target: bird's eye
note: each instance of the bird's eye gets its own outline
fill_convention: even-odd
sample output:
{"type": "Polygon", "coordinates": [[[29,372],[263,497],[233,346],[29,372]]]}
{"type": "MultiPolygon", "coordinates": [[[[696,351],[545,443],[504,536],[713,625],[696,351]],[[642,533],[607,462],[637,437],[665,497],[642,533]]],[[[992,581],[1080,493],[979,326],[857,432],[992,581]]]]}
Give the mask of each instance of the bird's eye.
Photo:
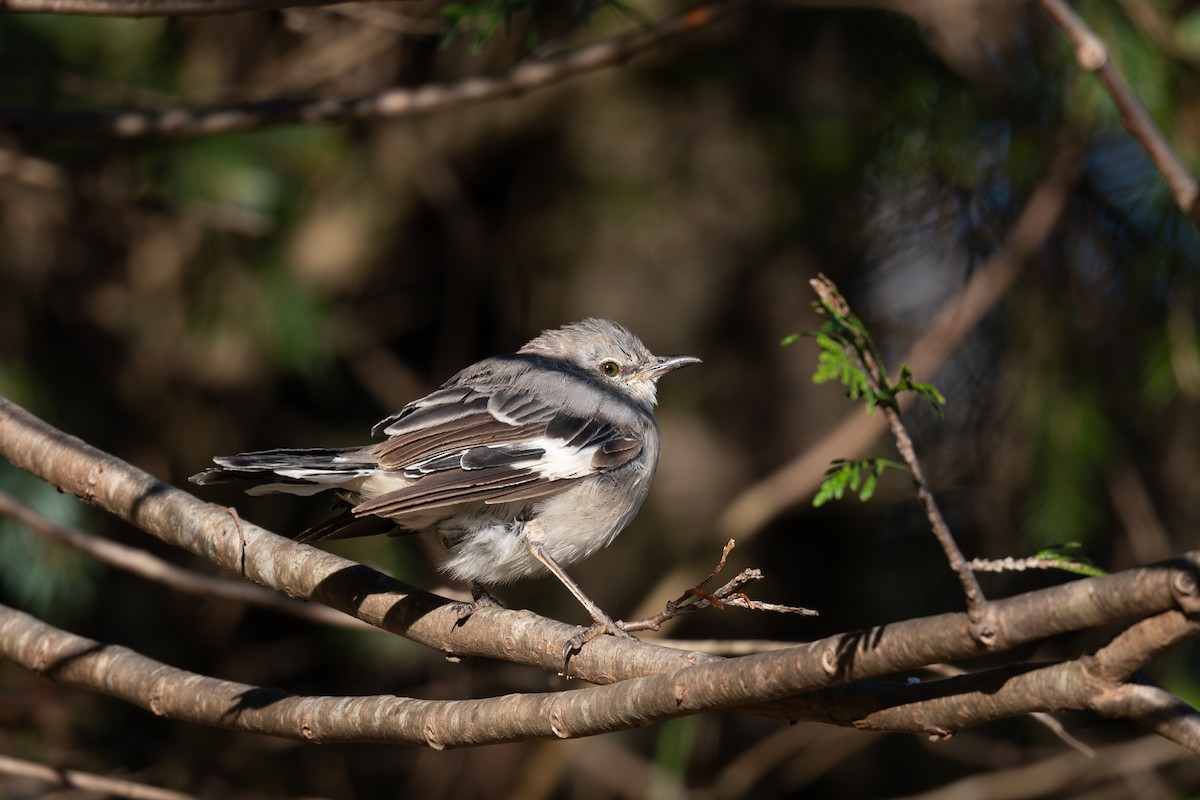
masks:
{"type": "Polygon", "coordinates": [[[606,376],[611,378],[619,376],[621,373],[621,367],[618,362],[611,360],[604,360],[599,367],[600,371],[606,376]]]}

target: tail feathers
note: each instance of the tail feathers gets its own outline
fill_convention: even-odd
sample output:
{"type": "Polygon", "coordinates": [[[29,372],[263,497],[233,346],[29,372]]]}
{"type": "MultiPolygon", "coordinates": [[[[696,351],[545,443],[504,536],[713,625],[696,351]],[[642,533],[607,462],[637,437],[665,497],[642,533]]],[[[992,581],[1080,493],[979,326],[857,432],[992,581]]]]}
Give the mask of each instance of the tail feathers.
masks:
{"type": "Polygon", "coordinates": [[[296,541],[307,542],[322,540],[355,538],[382,534],[399,535],[411,534],[417,532],[399,526],[396,521],[374,516],[356,517],[349,508],[344,508],[336,515],[306,530],[296,537],[296,541]]]}
{"type": "Polygon", "coordinates": [[[261,484],[246,491],[251,494],[278,492],[307,495],[342,485],[351,480],[371,474],[377,469],[377,464],[369,458],[368,452],[360,448],[343,449],[310,449],[298,450],[278,449],[215,457],[214,462],[218,465],[190,477],[191,482],[201,485],[208,485],[235,482],[249,482],[261,484]]]}

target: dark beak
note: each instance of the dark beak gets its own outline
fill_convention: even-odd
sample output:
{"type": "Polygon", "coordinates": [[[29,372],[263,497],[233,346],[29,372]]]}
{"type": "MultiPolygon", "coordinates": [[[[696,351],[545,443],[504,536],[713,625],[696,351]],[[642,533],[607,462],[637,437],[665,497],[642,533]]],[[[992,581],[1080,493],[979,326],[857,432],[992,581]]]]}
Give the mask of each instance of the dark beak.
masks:
{"type": "Polygon", "coordinates": [[[691,365],[702,363],[701,359],[693,356],[675,355],[658,357],[655,363],[647,367],[639,373],[638,377],[644,377],[657,380],[667,373],[674,370],[691,365]]]}

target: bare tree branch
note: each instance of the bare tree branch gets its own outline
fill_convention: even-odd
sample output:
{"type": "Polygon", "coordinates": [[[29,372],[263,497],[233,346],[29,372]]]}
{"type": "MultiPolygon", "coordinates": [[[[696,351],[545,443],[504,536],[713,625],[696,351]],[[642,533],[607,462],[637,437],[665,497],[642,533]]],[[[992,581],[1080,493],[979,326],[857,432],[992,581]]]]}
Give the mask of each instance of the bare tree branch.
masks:
{"type": "Polygon", "coordinates": [[[1200,184],[1168,142],[1111,58],[1104,43],[1087,25],[1064,0],[1037,0],[1043,10],[1062,31],[1075,49],[1077,62],[1082,69],[1094,73],[1107,90],[1118,111],[1123,125],[1142,146],[1168,185],[1180,209],[1195,226],[1200,228],[1200,184]]]}
{"type": "MultiPolygon", "coordinates": [[[[512,695],[475,700],[428,701],[390,696],[308,697],[211,678],[170,667],[122,647],[103,644],[58,630],[24,613],[0,606],[0,654],[55,681],[106,693],[165,716],[198,723],[317,742],[370,741],[426,745],[436,749],[492,743],[586,736],[658,722],[711,709],[735,707],[785,698],[815,683],[828,684],[838,670],[821,670],[802,648],[727,660],[713,659],[672,672],[566,692],[512,695]]],[[[1042,667],[1019,666],[916,685],[876,681],[820,692],[828,720],[868,730],[923,730],[941,737],[983,721],[1038,711],[1089,708],[1142,721],[1173,740],[1200,753],[1200,715],[1165,692],[1131,692],[1091,672],[1092,660],[1104,660],[1100,652],[1093,658],[1042,667]]],[[[1172,626],[1196,636],[1200,628],[1177,612],[1168,612],[1172,626]]]]}
{"type": "MultiPolygon", "coordinates": [[[[292,596],[321,602],[379,627],[449,654],[498,658],[553,671],[561,669],[561,644],[579,629],[531,614],[499,609],[480,609],[463,623],[456,603],[415,588],[349,560],[276,535],[159,480],[52,427],[10,401],[0,397],[0,453],[18,467],[125,520],[168,543],[207,558],[219,566],[292,596]]],[[[1114,623],[1175,608],[1200,610],[1200,596],[1194,571],[1199,553],[1156,565],[1074,582],[991,602],[999,624],[997,651],[1072,630],[1114,623]]],[[[978,645],[970,640],[966,614],[946,614],[918,620],[906,620],[801,645],[815,664],[826,664],[839,680],[848,681],[979,655],[978,645]]],[[[571,660],[572,675],[602,684],[703,662],[706,657],[613,637],[600,637],[571,660]]]]}
{"type": "Polygon", "coordinates": [[[357,98],[304,100],[279,99],[204,109],[181,108],[161,111],[52,111],[14,107],[0,107],[0,126],[18,129],[121,138],[202,135],[244,130],[278,124],[336,122],[409,117],[458,106],[508,97],[561,82],[574,76],[617,65],[651,49],[710,26],[747,6],[750,0],[712,0],[628,34],[575,49],[564,54],[519,64],[503,74],[470,78],[451,83],[426,85],[411,89],[394,89],[357,98]]]}
{"type": "MultiPolygon", "coordinates": [[[[1071,747],[1089,758],[1094,758],[1096,754],[1095,750],[1068,732],[1060,721],[1047,712],[1034,712],[1028,715],[1071,747]]],[[[935,674],[945,676],[959,676],[969,674],[966,670],[946,664],[930,665],[927,669],[935,674]]]]}
{"type": "MultiPolygon", "coordinates": [[[[438,707],[400,703],[386,725],[373,713],[363,726],[344,721],[365,713],[355,700],[337,699],[329,707],[313,697],[277,702],[291,695],[253,693],[262,708],[246,709],[248,687],[217,681],[184,704],[187,686],[204,679],[145,660],[137,654],[70,637],[50,662],[46,658],[53,628],[12,611],[21,635],[0,628],[0,644],[13,659],[43,672],[52,663],[55,679],[71,679],[134,701],[162,675],[174,675],[153,691],[171,689],[172,715],[188,709],[199,722],[235,718],[253,730],[310,738],[386,738],[444,746],[473,743],[496,734],[477,724],[481,707],[495,723],[509,716],[505,740],[595,733],[714,708],[732,708],[785,719],[805,718],[862,726],[881,723],[847,717],[847,708],[878,714],[880,690],[872,685],[811,691],[982,654],[965,613],[902,621],[730,661],[606,636],[588,645],[571,664],[573,672],[595,683],[623,683],[589,690],[585,698],[506,700],[495,707],[472,705],[438,707]],[[113,660],[127,660],[140,676],[113,667],[113,660]],[[68,671],[77,662],[82,673],[68,671]]],[[[129,521],[160,538],[292,595],[318,600],[379,626],[449,653],[488,656],[548,669],[559,668],[561,643],[578,629],[518,611],[481,609],[463,623],[455,604],[412,588],[355,563],[275,535],[162,482],[47,425],[8,401],[0,398],[0,452],[14,464],[129,521]]],[[[1200,603],[1196,574],[1199,552],[1171,562],[1061,585],[990,603],[997,626],[996,652],[1045,637],[1181,608],[1194,613],[1200,603]]],[[[907,729],[948,729],[972,717],[948,705],[943,719],[938,708],[904,719],[895,711],[887,724],[907,729]]],[[[1114,641],[1114,654],[1138,641],[1134,633],[1114,641]]],[[[1004,713],[1028,713],[1028,702],[1003,707],[1004,713]]],[[[151,708],[166,701],[154,693],[151,708]]],[[[1159,648],[1171,638],[1156,634],[1159,648]]]]}
{"type": "MultiPolygon", "coordinates": [[[[909,796],[906,800],[959,800],[963,798],[1019,800],[1023,798],[1042,798],[1067,794],[1066,790],[1083,786],[1093,787],[1104,778],[1120,779],[1175,762],[1195,760],[1193,754],[1155,736],[1146,736],[1131,742],[1098,747],[1096,759],[1084,757],[1071,751],[1017,766],[969,776],[921,794],[909,796]]],[[[1089,796],[1085,790],[1068,796],[1089,796]]],[[[1101,792],[1093,791],[1090,796],[1106,796],[1101,792]]]]}
{"type": "Polygon", "coordinates": [[[1110,717],[1131,719],[1159,735],[1196,753],[1200,753],[1200,713],[1186,702],[1160,687],[1134,684],[1123,684],[1114,687],[1093,702],[1092,707],[1098,712],[1110,717]]]}
{"type": "Polygon", "coordinates": [[[271,589],[244,581],[207,576],[176,566],[145,551],[93,536],[53,523],[22,504],[6,492],[0,491],[0,515],[9,517],[50,541],[67,546],[86,554],[99,561],[188,594],[221,598],[268,608],[315,622],[372,631],[372,626],[326,606],[307,603],[284,596],[271,589]]]}
{"type": "Polygon", "coordinates": [[[0,774],[33,779],[54,788],[67,790],[71,789],[102,793],[106,796],[128,798],[135,800],[194,800],[195,796],[122,779],[112,778],[76,770],[55,768],[43,764],[0,754],[0,774]]]}
{"type": "Polygon", "coordinates": [[[911,686],[892,683],[871,683],[869,691],[857,685],[828,691],[831,696],[841,693],[843,702],[835,704],[841,714],[853,719],[855,727],[871,730],[914,730],[914,723],[933,736],[947,736],[983,721],[1050,710],[1093,710],[1106,716],[1130,718],[1200,754],[1200,713],[1162,689],[1124,683],[1132,672],[1166,649],[1200,635],[1200,625],[1179,611],[1169,611],[1142,621],[1124,631],[1089,657],[1048,665],[1018,665],[911,686]]]}

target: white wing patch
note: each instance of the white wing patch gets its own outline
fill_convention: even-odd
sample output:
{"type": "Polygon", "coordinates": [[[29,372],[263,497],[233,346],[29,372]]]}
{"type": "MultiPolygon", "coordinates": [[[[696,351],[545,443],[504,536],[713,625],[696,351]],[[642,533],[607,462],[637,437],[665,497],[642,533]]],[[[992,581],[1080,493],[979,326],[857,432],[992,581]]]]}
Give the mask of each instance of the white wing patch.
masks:
{"type": "Polygon", "coordinates": [[[449,469],[468,471],[490,467],[502,466],[515,471],[528,471],[541,478],[553,481],[584,477],[596,472],[593,459],[602,442],[596,442],[580,447],[574,443],[551,437],[539,437],[516,442],[502,443],[494,445],[480,445],[443,452],[409,465],[405,469],[405,474],[414,479],[431,473],[449,469]]]}
{"type": "Polygon", "coordinates": [[[528,446],[542,449],[545,453],[539,458],[513,462],[513,468],[526,468],[549,480],[563,480],[587,476],[595,472],[593,458],[600,445],[595,444],[581,448],[559,439],[547,438],[540,438],[527,441],[528,446]]]}

